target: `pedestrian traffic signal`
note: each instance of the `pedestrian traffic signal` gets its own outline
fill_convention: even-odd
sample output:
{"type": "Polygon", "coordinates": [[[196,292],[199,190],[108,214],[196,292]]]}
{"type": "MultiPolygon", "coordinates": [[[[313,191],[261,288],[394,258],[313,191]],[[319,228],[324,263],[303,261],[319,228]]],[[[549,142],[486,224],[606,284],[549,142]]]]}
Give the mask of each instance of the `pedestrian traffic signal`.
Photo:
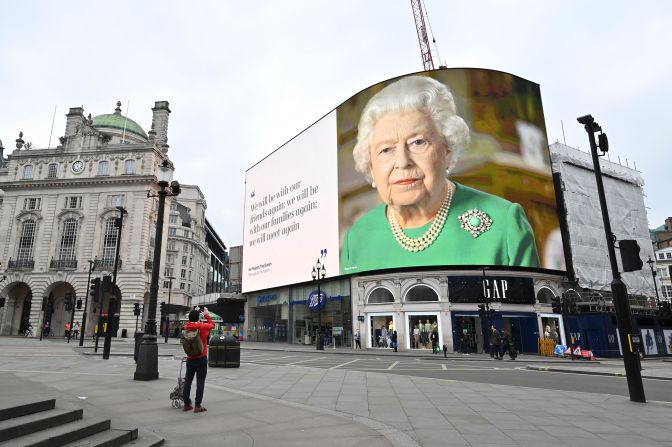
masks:
{"type": "Polygon", "coordinates": [[[552,298],[552,313],[557,314],[563,313],[562,312],[561,301],[560,297],[556,296],[552,298]]]}
{"type": "Polygon", "coordinates": [[[133,310],[134,316],[139,316],[140,314],[140,306],[138,302],[134,303],[134,312],[133,310]]]}
{"type": "Polygon", "coordinates": [[[79,298],[76,302],[76,309],[78,310],[82,309],[82,300],[80,299],[79,298]]]}
{"type": "Polygon", "coordinates": [[[623,269],[624,272],[640,271],[643,266],[643,262],[640,256],[640,248],[636,240],[620,240],[619,245],[623,269]]]}
{"type": "Polygon", "coordinates": [[[108,293],[112,292],[112,278],[110,275],[106,275],[102,277],[102,294],[108,293]]]}
{"type": "Polygon", "coordinates": [[[68,292],[67,292],[64,297],[64,303],[66,311],[72,311],[74,305],[72,293],[68,292]]]}
{"type": "Polygon", "coordinates": [[[160,304],[160,313],[163,314],[165,313],[165,302],[162,301],[160,304]]]}

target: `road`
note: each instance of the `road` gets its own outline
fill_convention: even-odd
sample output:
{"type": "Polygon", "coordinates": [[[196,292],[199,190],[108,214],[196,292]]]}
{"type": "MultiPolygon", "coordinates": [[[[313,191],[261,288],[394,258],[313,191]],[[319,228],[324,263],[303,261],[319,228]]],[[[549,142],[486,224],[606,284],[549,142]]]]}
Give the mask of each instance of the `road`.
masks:
{"type": "MultiPolygon", "coordinates": [[[[371,356],[339,354],[340,355],[301,352],[242,350],[241,361],[255,364],[285,366],[299,366],[324,369],[338,369],[368,372],[380,372],[390,374],[491,384],[518,386],[564,391],[574,391],[629,396],[625,377],[616,377],[528,370],[524,358],[515,361],[475,360],[456,360],[444,359],[438,356],[434,359],[384,356],[377,357],[371,356]]],[[[643,379],[647,399],[668,402],[672,402],[672,380],[643,379]]],[[[592,367],[601,367],[599,363],[592,367]]]]}

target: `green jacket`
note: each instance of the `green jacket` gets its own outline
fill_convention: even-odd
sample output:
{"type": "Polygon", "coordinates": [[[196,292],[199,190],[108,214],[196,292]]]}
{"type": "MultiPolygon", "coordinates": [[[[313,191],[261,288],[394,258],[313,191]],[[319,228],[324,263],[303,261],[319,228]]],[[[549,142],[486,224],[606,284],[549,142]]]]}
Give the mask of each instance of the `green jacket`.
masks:
{"type": "MultiPolygon", "coordinates": [[[[382,204],[373,209],[359,219],[347,232],[344,239],[341,254],[341,274],[346,274],[381,269],[406,267],[442,265],[505,266],[540,267],[539,258],[532,229],[521,206],[494,195],[455,183],[456,187],[451,206],[442,231],[432,245],[420,252],[409,252],[399,245],[393,235],[386,214],[386,205],[382,204]],[[492,221],[491,227],[475,237],[468,231],[462,228],[459,217],[470,210],[484,211],[492,221]]],[[[431,222],[421,227],[403,230],[408,237],[417,238],[424,234],[430,226],[431,222]]]]}

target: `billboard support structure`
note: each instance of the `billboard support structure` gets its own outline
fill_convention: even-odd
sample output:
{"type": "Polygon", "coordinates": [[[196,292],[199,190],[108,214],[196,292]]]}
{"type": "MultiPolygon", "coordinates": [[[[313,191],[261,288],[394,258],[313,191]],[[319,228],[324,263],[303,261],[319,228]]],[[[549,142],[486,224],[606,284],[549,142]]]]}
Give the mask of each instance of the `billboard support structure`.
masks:
{"type": "MultiPolygon", "coordinates": [[[[591,115],[587,115],[577,118],[577,121],[584,126],[589,138],[598,192],[613,279],[611,285],[621,344],[624,348],[623,357],[629,393],[631,401],[645,403],[646,401],[643,386],[637,349],[632,349],[631,336],[633,332],[631,314],[627,294],[627,288],[621,277],[618,267],[615,252],[615,236],[612,232],[611,228],[599,161],[598,146],[595,140],[595,132],[602,132],[601,128],[591,115]]],[[[606,135],[600,133],[600,148],[604,154],[608,149],[606,135]]]]}

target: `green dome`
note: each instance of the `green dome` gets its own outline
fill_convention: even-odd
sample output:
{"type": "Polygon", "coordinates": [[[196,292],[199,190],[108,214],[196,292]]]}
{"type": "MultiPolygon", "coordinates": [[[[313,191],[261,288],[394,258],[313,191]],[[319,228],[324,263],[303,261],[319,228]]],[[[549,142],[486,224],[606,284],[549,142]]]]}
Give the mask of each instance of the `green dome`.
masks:
{"type": "Polygon", "coordinates": [[[128,133],[136,135],[146,139],[148,138],[145,132],[136,122],[131,119],[126,117],[121,114],[121,110],[118,106],[114,113],[110,114],[105,114],[93,117],[92,119],[93,123],[92,126],[98,129],[103,128],[112,129],[116,129],[123,133],[124,129],[128,133]]]}

